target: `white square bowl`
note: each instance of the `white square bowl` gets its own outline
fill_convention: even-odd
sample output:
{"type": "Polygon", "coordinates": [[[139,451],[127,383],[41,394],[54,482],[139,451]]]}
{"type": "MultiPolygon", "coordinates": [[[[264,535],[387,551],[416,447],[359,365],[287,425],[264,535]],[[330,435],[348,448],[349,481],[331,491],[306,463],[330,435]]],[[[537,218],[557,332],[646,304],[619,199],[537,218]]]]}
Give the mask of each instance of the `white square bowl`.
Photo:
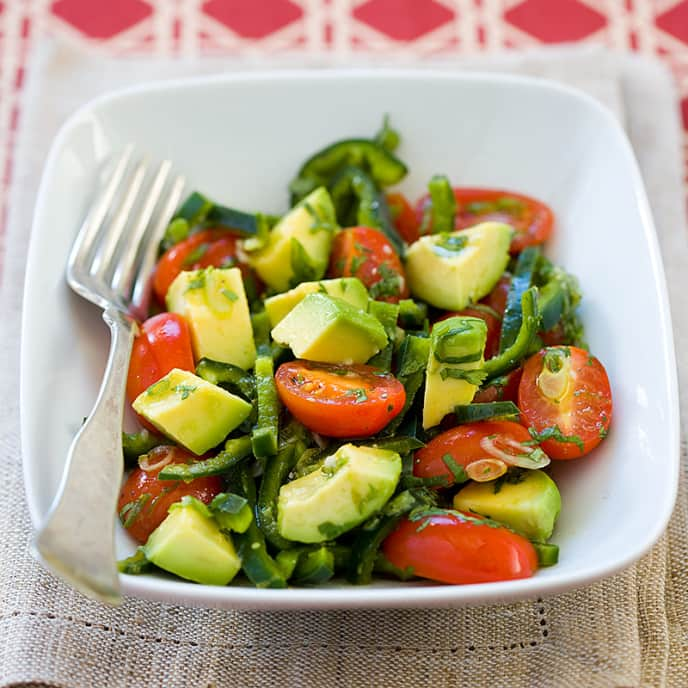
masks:
{"type": "MultiPolygon", "coordinates": [[[[335,139],[373,134],[386,112],[403,137],[400,153],[411,169],[400,188],[413,198],[421,194],[432,173],[446,173],[456,185],[499,187],[531,194],[552,206],[558,219],[556,234],[546,249],[549,256],[579,277],[584,295],[582,314],[592,352],[606,365],[612,385],[615,409],[610,437],[589,457],[554,465],[554,476],[562,490],[563,510],[552,539],[561,546],[560,563],[526,580],[459,586],[380,581],[362,588],[337,583],[314,589],[259,590],[243,586],[209,587],[158,576],[121,576],[124,594],[203,606],[270,608],[427,607],[485,603],[545,595],[581,586],[628,566],[650,548],[664,530],[674,505],[679,467],[679,424],[674,352],[665,281],[649,207],[630,144],[612,115],[594,100],[574,90],[540,80],[512,76],[388,71],[287,72],[214,77],[155,84],[102,97],[77,111],[58,134],[45,169],[35,215],[27,272],[22,337],[21,387],[22,437],[27,495],[33,524],[41,523],[56,492],[68,446],[95,399],[107,351],[107,333],[98,310],[70,292],[63,277],[68,251],[91,197],[98,168],[107,157],[132,141],[156,159],[171,158],[193,187],[229,206],[279,213],[287,208],[287,184],[306,156],[335,139]]],[[[118,555],[129,555],[134,546],[118,526],[118,555]]]]}

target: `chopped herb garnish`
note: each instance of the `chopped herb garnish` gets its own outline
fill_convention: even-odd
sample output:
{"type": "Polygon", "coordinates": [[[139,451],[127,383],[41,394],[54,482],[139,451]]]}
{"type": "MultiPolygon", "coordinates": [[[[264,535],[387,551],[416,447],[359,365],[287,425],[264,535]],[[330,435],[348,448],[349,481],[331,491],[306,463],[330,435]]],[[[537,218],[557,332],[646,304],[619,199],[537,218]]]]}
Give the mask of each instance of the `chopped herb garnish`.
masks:
{"type": "Polygon", "coordinates": [[[447,453],[442,456],[442,460],[445,465],[452,474],[455,482],[457,484],[465,482],[468,480],[468,476],[463,466],[457,463],[457,462],[451,454],[447,453]]]}
{"type": "Polygon", "coordinates": [[[238,300],[238,298],[237,294],[233,291],[229,289],[225,288],[224,287],[221,291],[222,295],[226,297],[230,302],[233,302],[238,300]]]}
{"type": "Polygon", "coordinates": [[[199,261],[203,257],[207,251],[210,245],[209,243],[203,243],[193,249],[185,258],[183,262],[184,267],[188,267],[199,261]]]}
{"type": "Polygon", "coordinates": [[[200,272],[189,281],[187,287],[185,291],[187,291],[204,288],[206,281],[206,274],[205,270],[200,272]]]}
{"type": "Polygon", "coordinates": [[[468,242],[468,238],[464,235],[458,234],[443,234],[438,235],[438,239],[434,243],[435,248],[443,249],[444,252],[457,253],[463,250],[468,242]]]}
{"type": "Polygon", "coordinates": [[[564,443],[570,443],[575,444],[583,453],[584,444],[581,438],[576,435],[564,435],[558,425],[553,425],[555,426],[548,427],[539,432],[534,428],[530,427],[528,429],[531,436],[535,442],[540,443],[548,440],[552,440],[564,443]]]}
{"type": "Polygon", "coordinates": [[[447,378],[463,380],[474,385],[480,385],[485,378],[486,375],[483,369],[475,369],[447,368],[449,367],[440,369],[440,376],[442,380],[446,380],[447,378]]]}
{"type": "Polygon", "coordinates": [[[378,267],[377,273],[382,277],[368,289],[372,299],[376,299],[380,297],[397,296],[401,293],[401,276],[385,263],[381,263],[378,267]]]}
{"type": "Polygon", "coordinates": [[[193,386],[182,384],[174,386],[173,391],[181,394],[181,400],[187,399],[191,394],[197,390],[197,386],[193,386]]]}
{"type": "Polygon", "coordinates": [[[119,513],[119,517],[124,527],[127,528],[131,527],[138,517],[146,503],[151,499],[151,495],[148,493],[144,493],[135,500],[127,503],[123,506],[119,513]]]}
{"type": "Polygon", "coordinates": [[[361,388],[349,389],[345,394],[347,396],[351,396],[355,397],[355,403],[357,404],[362,403],[368,400],[368,397],[365,389],[361,388]]]}

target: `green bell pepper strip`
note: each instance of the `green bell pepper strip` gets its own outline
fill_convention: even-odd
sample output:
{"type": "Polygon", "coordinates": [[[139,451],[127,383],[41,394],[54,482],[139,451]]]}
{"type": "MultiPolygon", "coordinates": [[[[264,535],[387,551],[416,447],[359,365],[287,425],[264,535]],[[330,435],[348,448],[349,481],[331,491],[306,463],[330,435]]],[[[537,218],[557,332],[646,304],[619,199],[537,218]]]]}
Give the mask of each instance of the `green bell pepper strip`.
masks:
{"type": "Polygon", "coordinates": [[[391,127],[388,114],[385,114],[381,128],[379,129],[374,138],[375,142],[389,152],[392,153],[397,149],[400,143],[400,136],[397,130],[391,127]]]}
{"type": "Polygon", "coordinates": [[[203,357],[198,363],[196,367],[196,375],[213,384],[226,388],[231,392],[239,395],[249,400],[255,399],[256,395],[255,381],[253,376],[237,366],[231,364],[214,361],[203,357]]]}
{"type": "Polygon", "coordinates": [[[523,294],[533,283],[534,272],[540,256],[540,249],[536,246],[531,246],[522,251],[518,258],[507,296],[506,305],[502,321],[499,350],[500,354],[510,347],[515,341],[521,325],[521,302],[523,294]]]}
{"type": "Polygon", "coordinates": [[[334,576],[335,570],[335,557],[333,551],[325,545],[313,550],[302,553],[298,558],[291,577],[295,584],[305,586],[314,585],[318,585],[326,582],[334,576]]]}
{"type": "Polygon", "coordinates": [[[117,562],[117,568],[120,573],[131,575],[139,575],[148,571],[153,565],[147,558],[144,553],[142,547],[139,547],[133,555],[117,562]]]}
{"type": "Polygon", "coordinates": [[[279,423],[279,414],[280,408],[277,390],[274,379],[273,361],[271,356],[257,356],[255,364],[255,376],[257,395],[257,422],[252,431],[251,438],[254,456],[261,459],[276,454],[278,449],[279,423]]]}
{"type": "Polygon", "coordinates": [[[485,362],[482,370],[485,374],[486,380],[503,375],[517,367],[523,358],[528,354],[532,341],[537,335],[540,323],[538,300],[538,287],[531,287],[523,293],[521,300],[521,321],[520,328],[512,345],[503,352],[485,362]]]}
{"type": "Polygon", "coordinates": [[[280,488],[294,466],[296,458],[296,443],[282,447],[277,454],[266,459],[265,468],[260,484],[256,506],[256,516],[259,527],[269,542],[278,549],[286,549],[293,546],[292,542],[284,538],[279,534],[277,522],[277,504],[280,488]]]}
{"type": "Polygon", "coordinates": [[[387,237],[395,251],[401,256],[404,250],[404,244],[393,223],[391,217],[385,196],[380,192],[373,179],[361,168],[353,166],[347,166],[340,170],[332,181],[329,187],[330,192],[339,222],[344,226],[351,223],[346,221],[348,216],[353,211],[352,221],[359,225],[377,228],[387,237]]]}
{"type": "Polygon", "coordinates": [[[157,446],[169,444],[168,440],[161,436],[151,432],[147,429],[143,429],[136,433],[130,433],[122,432],[122,443],[125,465],[127,468],[136,467],[139,457],[146,454],[157,446]]]}
{"type": "Polygon", "coordinates": [[[429,196],[429,201],[423,213],[423,217],[419,231],[420,235],[453,232],[455,228],[454,224],[457,207],[453,189],[447,177],[443,175],[434,175],[428,184],[429,196]]]}
{"type": "Polygon", "coordinates": [[[158,475],[158,480],[181,480],[189,482],[197,478],[224,474],[231,470],[251,454],[251,440],[249,436],[226,440],[224,449],[220,453],[213,457],[187,464],[181,463],[167,464],[158,475]]]}
{"type": "Polygon", "coordinates": [[[245,498],[233,493],[225,493],[224,492],[216,495],[208,506],[208,508],[220,527],[224,530],[242,533],[246,531],[253,519],[253,511],[245,498]]]}
{"type": "MultiPolygon", "coordinates": [[[[258,588],[284,588],[287,584],[282,568],[278,564],[268,553],[264,535],[254,519],[245,532],[233,534],[233,538],[237,545],[238,552],[242,562],[242,569],[251,582],[258,588]]],[[[248,467],[243,467],[239,472],[239,489],[251,505],[255,507],[256,499],[255,483],[248,467]]]]}
{"type": "Polygon", "coordinates": [[[405,515],[417,507],[427,505],[427,493],[423,491],[404,490],[391,499],[385,506],[380,513],[367,521],[358,532],[356,538],[353,543],[347,576],[350,582],[356,584],[366,584],[370,583],[379,548],[385,539],[394,529],[405,515]]]}
{"type": "Polygon", "coordinates": [[[336,142],[318,151],[305,162],[289,186],[291,194],[292,206],[302,199],[319,186],[328,186],[341,168],[353,165],[368,173],[376,186],[383,187],[389,186],[401,181],[408,171],[406,165],[380,143],[369,139],[349,139],[336,142]]]}
{"type": "Polygon", "coordinates": [[[406,400],[403,408],[399,415],[390,422],[383,431],[386,436],[394,435],[402,423],[406,414],[413,403],[416,395],[423,383],[428,360],[430,353],[430,340],[426,337],[422,337],[417,335],[407,334],[402,343],[397,356],[398,366],[396,377],[404,386],[406,393],[406,400]]]}
{"type": "Polygon", "coordinates": [[[394,350],[394,342],[396,337],[397,325],[396,327],[399,311],[399,305],[380,301],[370,300],[368,306],[368,312],[375,317],[383,326],[388,337],[389,343],[379,352],[370,359],[367,364],[378,368],[386,372],[390,372],[394,350]]]}
{"type": "Polygon", "coordinates": [[[488,420],[514,420],[518,421],[520,414],[518,407],[512,401],[496,401],[498,402],[476,403],[455,406],[454,411],[456,419],[459,424],[469,423],[488,420]]]}
{"type": "Polygon", "coordinates": [[[531,542],[536,552],[538,559],[538,565],[541,567],[545,567],[554,565],[558,563],[559,555],[559,546],[551,543],[531,542]]]}
{"type": "Polygon", "coordinates": [[[411,299],[404,299],[399,301],[399,325],[405,329],[423,329],[427,320],[428,314],[428,310],[427,305],[423,302],[417,302],[411,299]]]}

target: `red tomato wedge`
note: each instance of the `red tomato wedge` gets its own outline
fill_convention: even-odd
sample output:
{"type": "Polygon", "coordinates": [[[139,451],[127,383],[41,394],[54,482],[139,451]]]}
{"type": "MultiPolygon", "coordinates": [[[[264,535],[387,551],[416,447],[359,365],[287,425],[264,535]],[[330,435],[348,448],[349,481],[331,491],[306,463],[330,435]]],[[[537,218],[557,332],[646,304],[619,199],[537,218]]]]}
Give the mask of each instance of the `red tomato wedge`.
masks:
{"type": "Polygon", "coordinates": [[[194,270],[212,266],[217,267],[231,267],[236,266],[240,268],[245,279],[254,274],[247,265],[239,261],[237,250],[238,237],[220,229],[207,229],[191,235],[186,239],[173,246],[162,255],[157,264],[153,280],[154,292],[161,303],[165,304],[165,297],[170,285],[183,270],[194,270]]]}
{"type": "Polygon", "coordinates": [[[415,210],[406,197],[400,193],[388,193],[386,196],[387,201],[394,224],[401,237],[409,244],[415,242],[419,237],[419,224],[415,210]]]}
{"type": "Polygon", "coordinates": [[[519,386],[518,399],[523,421],[537,432],[543,449],[552,459],[571,459],[585,455],[598,445],[606,435],[612,418],[612,396],[608,376],[602,364],[585,350],[571,346],[548,347],[534,355],[526,362],[519,386]]]}
{"type": "Polygon", "coordinates": [[[446,477],[446,486],[454,484],[455,480],[452,469],[453,463],[464,468],[476,461],[488,458],[501,458],[501,452],[512,454],[523,453],[524,449],[517,448],[526,441],[530,444],[524,446],[530,448],[532,439],[527,429],[518,423],[509,421],[484,421],[463,424],[445,431],[435,437],[424,447],[415,453],[413,465],[413,472],[416,477],[425,478],[446,477]],[[494,450],[485,450],[485,439],[488,439],[494,450]]]}
{"type": "Polygon", "coordinates": [[[121,521],[132,537],[141,543],[145,542],[152,531],[160,525],[167,515],[169,507],[187,495],[195,497],[207,504],[212,500],[215,495],[222,491],[223,483],[221,478],[216,476],[212,477],[198,478],[188,483],[181,481],[163,481],[158,479],[158,474],[167,463],[189,462],[199,458],[184,450],[173,446],[162,446],[154,449],[147,455],[147,463],[151,468],[146,471],[139,467],[130,473],[121,490],[118,502],[118,511],[121,521]]]}
{"type": "Polygon", "coordinates": [[[392,375],[364,365],[337,365],[295,360],[281,365],[276,372],[275,379],[280,398],[289,411],[302,423],[312,431],[329,437],[367,437],[380,431],[403,409],[406,396],[404,386],[392,375]]]}
{"type": "Polygon", "coordinates": [[[133,402],[139,394],[166,375],[173,367],[194,372],[194,360],[190,336],[187,324],[183,317],[174,313],[161,313],[146,320],[140,327],[140,333],[135,339],[131,355],[126,389],[128,401],[133,402]]]}
{"type": "Polygon", "coordinates": [[[428,515],[417,520],[404,519],[383,543],[383,554],[393,565],[403,570],[411,569],[416,576],[450,584],[468,584],[510,580],[531,577],[537,569],[537,555],[531,543],[525,538],[482,518],[458,513],[449,512],[428,515]]]}
{"type": "MultiPolygon", "coordinates": [[[[455,226],[456,230],[468,228],[480,222],[491,221],[503,222],[512,225],[516,231],[511,243],[511,253],[518,253],[528,246],[543,243],[551,236],[554,225],[554,216],[550,208],[542,202],[528,196],[504,190],[454,187],[454,193],[457,203],[457,210],[455,218],[455,226]]],[[[425,195],[417,202],[416,211],[418,221],[422,219],[424,209],[428,202],[429,196],[425,195]]]]}
{"type": "Polygon", "coordinates": [[[379,230],[368,227],[354,227],[343,230],[336,235],[333,244],[328,272],[330,277],[358,277],[370,291],[371,298],[395,303],[409,295],[405,272],[400,259],[388,239],[379,230]]]}
{"type": "Polygon", "coordinates": [[[481,300],[481,303],[488,306],[501,316],[503,316],[506,306],[508,294],[511,284],[511,277],[508,275],[503,275],[490,293],[486,297],[481,300]]]}

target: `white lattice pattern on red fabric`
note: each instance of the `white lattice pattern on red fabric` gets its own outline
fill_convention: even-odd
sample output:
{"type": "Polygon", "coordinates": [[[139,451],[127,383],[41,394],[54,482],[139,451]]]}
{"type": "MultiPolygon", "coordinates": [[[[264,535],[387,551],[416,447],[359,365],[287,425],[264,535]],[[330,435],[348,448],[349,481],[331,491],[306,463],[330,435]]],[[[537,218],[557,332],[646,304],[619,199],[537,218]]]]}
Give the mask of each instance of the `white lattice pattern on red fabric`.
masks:
{"type": "Polygon", "coordinates": [[[561,42],[596,42],[618,50],[629,50],[661,56],[673,70],[680,94],[685,135],[686,179],[688,183],[688,0],[225,0],[120,0],[104,3],[87,0],[0,0],[0,214],[0,248],[7,190],[12,174],[12,154],[20,114],[19,101],[27,58],[33,44],[48,35],[113,54],[193,55],[206,53],[236,55],[268,55],[283,52],[321,53],[328,50],[341,57],[364,53],[413,56],[420,58],[452,54],[468,54],[500,49],[520,49],[561,42]]]}

